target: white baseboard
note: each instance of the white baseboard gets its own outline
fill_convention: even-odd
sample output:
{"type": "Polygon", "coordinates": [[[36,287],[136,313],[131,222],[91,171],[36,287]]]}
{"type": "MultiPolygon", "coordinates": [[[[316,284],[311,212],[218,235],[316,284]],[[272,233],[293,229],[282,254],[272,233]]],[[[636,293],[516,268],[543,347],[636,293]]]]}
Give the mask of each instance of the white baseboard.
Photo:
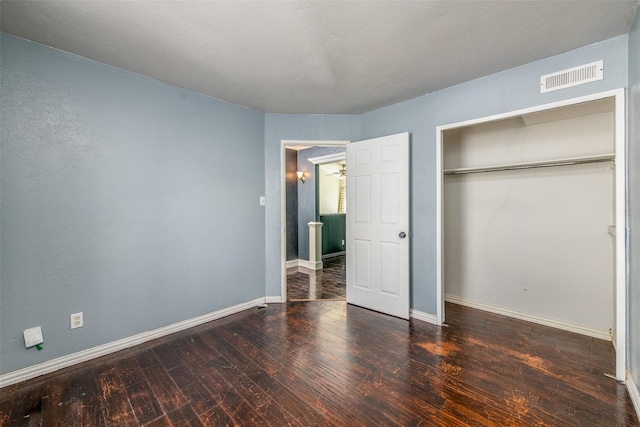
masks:
{"type": "Polygon", "coordinates": [[[322,269],[322,262],[313,262],[306,260],[301,259],[298,259],[294,260],[286,261],[286,265],[285,263],[286,268],[299,267],[301,267],[313,270],[317,270],[322,269]],[[315,268],[319,265],[319,268],[315,268]]]}
{"type": "Polygon", "coordinates": [[[307,268],[313,270],[319,270],[323,269],[323,262],[321,261],[309,261],[307,262],[308,266],[307,268]]]}
{"type": "Polygon", "coordinates": [[[415,319],[436,325],[437,325],[437,320],[436,316],[428,313],[413,309],[410,309],[410,317],[415,319]]]}
{"type": "Polygon", "coordinates": [[[313,269],[311,266],[309,261],[308,260],[304,260],[300,259],[298,261],[298,266],[301,267],[309,269],[313,269]]]}
{"type": "Polygon", "coordinates": [[[281,296],[266,296],[265,299],[265,303],[269,304],[270,303],[282,303],[284,302],[281,296]]]}
{"type": "Polygon", "coordinates": [[[634,381],[633,378],[629,372],[627,372],[626,385],[628,391],[637,415],[640,419],[640,393],[637,386],[634,381]]]}
{"type": "Polygon", "coordinates": [[[608,341],[612,341],[612,337],[608,331],[602,331],[584,327],[577,325],[560,321],[558,320],[545,318],[500,307],[451,295],[445,295],[445,301],[485,311],[505,316],[519,319],[576,333],[608,341]]]}
{"type": "Polygon", "coordinates": [[[0,375],[0,388],[37,377],[46,374],[80,363],[132,347],[136,345],[180,331],[254,307],[265,302],[265,296],[253,300],[169,325],[112,342],[68,355],[15,371],[0,375]]]}
{"type": "Polygon", "coordinates": [[[342,252],[337,252],[329,254],[324,255],[323,254],[322,259],[324,259],[341,256],[346,254],[346,251],[340,251],[342,252]]]}
{"type": "MultiPolygon", "coordinates": [[[[288,260],[285,264],[285,268],[300,267],[309,268],[307,269],[317,270],[322,268],[322,262],[317,262],[321,265],[318,269],[313,267],[318,263],[311,262],[306,260],[298,259],[288,260]]],[[[330,254],[323,255],[321,259],[325,259],[345,255],[347,251],[341,251],[343,252],[338,252],[330,254]]]]}

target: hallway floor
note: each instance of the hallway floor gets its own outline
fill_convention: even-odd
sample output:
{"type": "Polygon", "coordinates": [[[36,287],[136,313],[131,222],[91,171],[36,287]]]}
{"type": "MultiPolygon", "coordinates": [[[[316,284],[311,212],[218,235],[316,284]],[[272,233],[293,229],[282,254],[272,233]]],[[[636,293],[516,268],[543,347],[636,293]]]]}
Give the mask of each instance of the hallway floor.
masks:
{"type": "Polygon", "coordinates": [[[316,271],[301,267],[294,267],[287,269],[287,297],[288,301],[300,301],[331,300],[344,301],[346,297],[346,256],[343,255],[335,257],[323,259],[324,268],[321,270],[316,271]]]}

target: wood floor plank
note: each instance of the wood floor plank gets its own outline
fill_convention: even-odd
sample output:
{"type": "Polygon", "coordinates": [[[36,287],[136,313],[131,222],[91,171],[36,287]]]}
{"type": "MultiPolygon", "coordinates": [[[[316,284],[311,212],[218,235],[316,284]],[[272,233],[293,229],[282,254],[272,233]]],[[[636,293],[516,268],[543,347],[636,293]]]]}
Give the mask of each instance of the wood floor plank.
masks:
{"type": "Polygon", "coordinates": [[[173,426],[180,426],[201,427],[203,426],[202,422],[189,405],[186,405],[182,407],[172,411],[167,414],[167,416],[173,426]]]}
{"type": "Polygon", "coordinates": [[[240,336],[230,330],[217,330],[221,338],[233,344],[240,351],[233,360],[234,363],[242,364],[242,357],[247,357],[252,363],[245,365],[244,372],[255,384],[271,396],[281,407],[285,408],[292,415],[294,419],[306,426],[321,425],[326,424],[322,417],[322,413],[316,411],[304,401],[305,400],[289,389],[286,385],[281,383],[274,378],[274,374],[280,369],[268,356],[262,353],[256,348],[252,346],[240,336]]]}
{"type": "Polygon", "coordinates": [[[395,426],[510,426],[514,425],[587,426],[639,426],[638,419],[625,387],[603,375],[615,369],[615,353],[611,343],[447,303],[447,326],[441,327],[414,320],[407,322],[337,301],[270,304],[267,308],[247,310],[117,353],[0,390],[0,425],[12,426],[186,426],[190,425],[219,426],[316,426],[395,426]]]}
{"type": "Polygon", "coordinates": [[[144,427],[173,427],[173,426],[168,416],[165,415],[161,417],[144,425],[144,427]]]}
{"type": "Polygon", "coordinates": [[[178,365],[182,363],[180,359],[174,352],[170,344],[168,343],[164,343],[154,347],[153,350],[154,353],[164,368],[165,370],[169,370],[178,365]]]}
{"type": "Polygon", "coordinates": [[[210,354],[217,357],[223,363],[210,363],[212,373],[216,372],[225,383],[227,388],[231,390],[239,399],[236,406],[230,408],[224,401],[222,405],[227,408],[230,416],[244,422],[255,422],[260,419],[267,425],[271,425],[265,417],[277,414],[278,424],[285,425],[293,425],[297,424],[294,418],[287,412],[281,408],[269,396],[244,374],[245,367],[234,363],[228,352],[233,350],[224,343],[213,341],[209,334],[200,334],[193,338],[193,342],[201,347],[205,346],[210,354]],[[249,418],[238,418],[248,416],[249,418]]]}
{"type": "MultiPolygon", "coordinates": [[[[323,355],[327,359],[338,357],[338,365],[349,366],[349,371],[352,372],[356,371],[359,379],[364,379],[364,382],[351,384],[357,391],[364,395],[371,394],[375,394],[377,390],[388,390],[388,388],[380,385],[401,385],[394,378],[394,373],[387,369],[388,365],[394,367],[398,360],[388,360],[382,365],[378,364],[382,358],[376,356],[375,363],[359,358],[357,354],[353,354],[337,349],[334,342],[327,346],[331,348],[331,354],[323,355]]],[[[413,400],[411,396],[409,396],[396,400],[401,403],[395,405],[394,410],[394,417],[397,419],[403,412],[404,407],[403,402],[413,400]]],[[[411,415],[411,411],[407,410],[405,414],[408,420],[417,418],[417,414],[411,415]]],[[[385,352],[387,356],[394,353],[387,348],[385,352]]],[[[302,348],[301,343],[296,343],[296,348],[302,348]]],[[[422,396],[423,399],[429,393],[426,391],[422,396]]],[[[256,341],[259,337],[253,337],[251,341],[256,341]]],[[[434,395],[429,400],[437,399],[434,395]]],[[[418,400],[417,404],[420,405],[421,400],[418,400]]],[[[438,405],[443,404],[441,400],[438,405]]],[[[425,410],[423,405],[421,411],[425,410]]],[[[315,338],[319,338],[316,333],[315,338]]],[[[278,351],[273,349],[269,351],[278,351]]],[[[383,398],[381,401],[386,402],[383,398]]]]}
{"type": "Polygon", "coordinates": [[[88,427],[101,426],[107,425],[105,424],[103,404],[100,398],[101,394],[98,389],[95,377],[95,372],[91,365],[87,364],[89,366],[79,369],[75,369],[69,373],[69,378],[71,385],[72,407],[72,411],[76,414],[75,419],[79,420],[79,425],[88,427]]]}
{"type": "Polygon", "coordinates": [[[222,408],[217,405],[216,406],[199,415],[200,419],[205,426],[218,426],[220,427],[233,426],[234,422],[222,408]]]}
{"type": "Polygon", "coordinates": [[[42,418],[42,402],[46,386],[35,381],[33,384],[29,384],[15,392],[10,414],[7,424],[9,426],[23,426],[40,425],[42,418]]]}
{"type": "Polygon", "coordinates": [[[139,365],[137,360],[133,357],[127,357],[129,358],[114,361],[114,366],[117,370],[125,386],[130,386],[139,382],[145,381],[145,377],[139,365]]]}
{"type": "Polygon", "coordinates": [[[140,424],[137,421],[128,399],[124,384],[119,376],[116,368],[112,367],[106,369],[95,368],[96,380],[100,394],[100,398],[104,412],[104,417],[108,426],[136,426],[140,424]]]}
{"type": "Polygon", "coordinates": [[[0,426],[7,426],[11,415],[11,411],[13,404],[12,395],[10,396],[5,396],[8,398],[5,400],[0,400],[0,426]]]}
{"type": "Polygon", "coordinates": [[[177,408],[181,407],[187,403],[187,399],[183,395],[178,387],[164,368],[159,363],[157,364],[148,365],[143,371],[153,393],[160,407],[166,413],[177,408]]]}
{"type": "Polygon", "coordinates": [[[164,415],[164,413],[155,395],[147,381],[139,381],[125,388],[126,390],[130,404],[137,419],[140,424],[145,424],[164,415]]]}
{"type": "MultiPolygon", "coordinates": [[[[185,371],[180,365],[170,371],[176,379],[178,384],[185,384],[187,389],[192,387],[201,388],[193,383],[197,380],[211,397],[212,401],[211,409],[198,413],[201,419],[227,419],[236,424],[241,422],[246,415],[242,412],[243,400],[239,394],[225,379],[218,370],[225,369],[235,370],[235,366],[204,344],[197,335],[192,335],[181,340],[180,345],[174,347],[177,355],[185,362],[184,367],[189,370],[185,371]],[[219,412],[223,411],[224,415],[219,412]]],[[[198,412],[203,408],[197,404],[198,412]]]]}
{"type": "Polygon", "coordinates": [[[79,424],[80,420],[76,418],[77,414],[71,410],[72,398],[71,382],[68,375],[59,377],[58,381],[49,383],[45,385],[45,395],[43,396],[42,413],[42,425],[48,427],[64,427],[76,424],[79,424]]]}
{"type": "MultiPolygon", "coordinates": [[[[241,376],[224,370],[219,371],[226,380],[260,416],[267,420],[278,420],[278,424],[283,425],[303,425],[282,406],[278,403],[268,391],[261,387],[247,374],[252,373],[252,377],[257,379],[262,373],[253,362],[245,356],[229,341],[216,329],[211,331],[207,334],[203,335],[204,342],[215,347],[218,352],[241,372],[241,376]]],[[[266,377],[270,377],[267,373],[262,374],[266,377]]]]}
{"type": "MultiPolygon", "coordinates": [[[[384,418],[387,414],[382,410],[386,405],[386,400],[378,401],[377,416],[376,420],[369,416],[371,410],[366,403],[368,397],[364,394],[362,381],[370,380],[364,374],[360,377],[351,375],[356,364],[351,365],[346,369],[342,369],[342,361],[332,356],[317,358],[313,351],[306,351],[307,345],[300,336],[290,336],[297,351],[305,354],[305,358],[297,358],[292,366],[283,366],[280,371],[273,376],[294,389],[296,393],[306,396],[308,401],[321,401],[323,405],[318,405],[315,409],[329,419],[335,415],[349,417],[350,422],[360,422],[366,425],[384,418]],[[334,383],[349,384],[350,388],[357,393],[350,392],[360,399],[353,400],[351,405],[347,406],[342,396],[350,391],[334,387],[334,383]]],[[[404,410],[402,399],[397,399],[393,409],[394,421],[403,420],[407,422],[417,417],[404,410]]],[[[252,336],[251,340],[258,340],[259,337],[252,336]]],[[[272,348],[268,351],[278,351],[279,349],[272,348]]],[[[252,333],[248,329],[246,333],[252,333]]]]}

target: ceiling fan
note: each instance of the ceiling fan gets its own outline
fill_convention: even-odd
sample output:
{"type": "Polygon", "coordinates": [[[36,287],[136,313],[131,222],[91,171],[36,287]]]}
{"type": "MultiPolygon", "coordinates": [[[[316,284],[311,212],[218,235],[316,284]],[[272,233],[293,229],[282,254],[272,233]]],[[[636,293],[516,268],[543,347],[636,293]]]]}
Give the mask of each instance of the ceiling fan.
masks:
{"type": "Polygon", "coordinates": [[[337,178],[340,179],[345,179],[346,177],[346,163],[345,165],[344,163],[340,165],[340,170],[338,171],[327,174],[326,176],[338,175],[337,178]]]}

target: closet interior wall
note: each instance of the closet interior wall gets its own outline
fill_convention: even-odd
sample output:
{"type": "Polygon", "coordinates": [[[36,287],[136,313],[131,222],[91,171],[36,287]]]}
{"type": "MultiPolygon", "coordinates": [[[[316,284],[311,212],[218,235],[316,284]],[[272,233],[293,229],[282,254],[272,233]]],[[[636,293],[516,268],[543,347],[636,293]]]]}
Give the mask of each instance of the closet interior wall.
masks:
{"type": "Polygon", "coordinates": [[[614,160],[602,160],[614,156],[614,104],[611,98],[563,108],[446,131],[443,142],[444,181],[444,279],[446,300],[530,318],[600,338],[609,338],[614,324],[614,237],[608,233],[614,221],[614,160]],[[598,158],[593,162],[509,170],[509,166],[533,163],[540,165],[562,159],[581,159],[598,158]],[[474,173],[451,174],[466,168],[475,168],[474,173]],[[508,170],[491,170],[502,166],[508,170]]]}

